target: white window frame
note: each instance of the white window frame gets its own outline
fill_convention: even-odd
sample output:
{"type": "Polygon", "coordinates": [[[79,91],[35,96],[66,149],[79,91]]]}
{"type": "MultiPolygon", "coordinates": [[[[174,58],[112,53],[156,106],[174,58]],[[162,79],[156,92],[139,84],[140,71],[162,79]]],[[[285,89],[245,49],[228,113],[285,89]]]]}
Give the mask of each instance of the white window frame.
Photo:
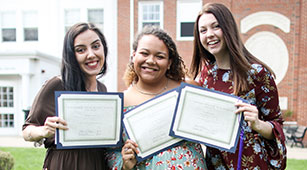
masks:
{"type": "Polygon", "coordinates": [[[105,17],[105,12],[104,8],[87,8],[87,14],[86,12],[87,17],[86,15],[87,21],[88,22],[93,22],[91,23],[95,24],[96,27],[99,28],[102,33],[104,32],[104,27],[105,19],[104,15],[105,17]],[[89,20],[89,11],[92,10],[102,10],[103,12],[103,19],[102,23],[98,23],[90,21],[89,20]]]}
{"type": "MultiPolygon", "coordinates": [[[[2,84],[0,89],[1,91],[3,87],[9,88],[7,87],[13,88],[13,100],[12,98],[13,106],[11,107],[7,106],[5,107],[1,106],[0,109],[0,113],[2,117],[5,114],[12,114],[14,119],[13,120],[13,127],[8,127],[10,126],[6,127],[3,127],[3,125],[0,126],[0,129],[4,129],[5,128],[5,129],[9,128],[11,129],[16,128],[17,124],[16,123],[17,118],[16,105],[16,94],[15,96],[16,92],[15,93],[16,89],[14,86],[8,85],[8,86],[6,85],[2,86],[2,84]]],[[[3,98],[2,94],[3,95],[2,90],[0,93],[2,93],[0,94],[3,98]]],[[[1,98],[0,102],[3,103],[3,101],[1,98]]],[[[5,99],[9,102],[11,100],[7,99],[5,99]]],[[[5,121],[1,120],[0,121],[4,122],[5,121]]],[[[7,97],[9,97],[8,95],[7,97]]]]}
{"type": "Polygon", "coordinates": [[[143,7],[147,5],[159,5],[160,13],[160,18],[157,20],[153,20],[153,21],[161,23],[160,24],[160,28],[164,29],[163,28],[164,22],[163,24],[164,12],[163,1],[139,1],[138,6],[138,30],[141,31],[143,27],[142,27],[144,22],[143,17],[143,7]]]}
{"type": "Polygon", "coordinates": [[[195,22],[196,19],[198,14],[202,7],[202,0],[177,0],[177,4],[176,6],[177,12],[176,10],[177,15],[176,32],[176,36],[178,41],[191,41],[195,38],[193,36],[183,37],[181,35],[181,23],[186,22],[195,22]]]}
{"type": "Polygon", "coordinates": [[[17,34],[18,34],[17,31],[18,31],[17,28],[17,15],[16,11],[3,11],[1,12],[0,13],[0,37],[1,37],[0,41],[3,43],[16,43],[18,39],[17,34]],[[3,41],[2,29],[6,29],[5,28],[11,29],[9,28],[15,28],[15,39],[16,37],[15,41],[3,41]],[[14,14],[14,18],[16,19],[13,20],[14,24],[13,25],[15,26],[3,26],[3,21],[4,23],[3,18],[4,18],[3,15],[4,14],[6,13],[12,13],[14,14]]]}
{"type": "Polygon", "coordinates": [[[23,11],[22,14],[23,30],[22,28],[23,40],[25,42],[38,42],[39,40],[39,32],[38,17],[38,11],[33,11],[33,10],[31,11],[23,11]],[[27,28],[36,28],[37,30],[37,40],[25,40],[25,29],[27,28]],[[29,24],[24,22],[26,22],[24,16],[25,18],[26,13],[34,13],[34,17],[37,17],[33,20],[35,20],[34,22],[28,25],[29,24]]]}
{"type": "Polygon", "coordinates": [[[64,18],[63,16],[64,20],[64,33],[66,33],[66,32],[69,28],[69,27],[73,26],[76,22],[81,22],[81,15],[82,17],[81,9],[79,8],[65,8],[64,11],[64,18]],[[66,21],[67,19],[66,12],[68,11],[75,11],[79,13],[79,14],[78,18],[79,17],[76,21],[72,22],[70,21],[72,20],[68,20],[71,22],[67,23],[66,21]],[[68,28],[67,30],[65,29],[68,28]]]}
{"type": "Polygon", "coordinates": [[[90,10],[94,10],[99,9],[97,10],[102,10],[104,14],[103,18],[102,25],[100,24],[94,23],[97,27],[103,29],[101,30],[102,32],[104,31],[105,15],[105,9],[103,8],[65,8],[63,12],[64,18],[63,22],[64,24],[64,35],[66,32],[66,27],[70,27],[75,24],[79,22],[89,22],[88,16],[89,18],[89,12],[90,10]],[[74,10],[78,12],[79,14],[77,15],[79,15],[77,20],[69,23],[66,22],[66,11],[70,11],[68,10],[74,10]]]}

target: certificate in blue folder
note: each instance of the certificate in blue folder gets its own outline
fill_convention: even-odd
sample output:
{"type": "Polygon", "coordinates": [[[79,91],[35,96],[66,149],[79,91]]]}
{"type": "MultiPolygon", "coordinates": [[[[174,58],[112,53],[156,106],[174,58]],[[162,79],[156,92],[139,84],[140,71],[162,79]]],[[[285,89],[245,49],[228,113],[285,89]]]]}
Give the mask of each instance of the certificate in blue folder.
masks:
{"type": "Polygon", "coordinates": [[[182,83],[180,87],[180,93],[174,115],[170,131],[170,136],[181,138],[187,140],[204,144],[207,146],[234,153],[238,142],[240,129],[242,121],[242,114],[235,114],[236,107],[235,103],[239,100],[247,102],[236,96],[221,92],[204,88],[203,87],[182,83]]]}
{"type": "Polygon", "coordinates": [[[55,97],[56,115],[67,121],[68,130],[62,130],[56,129],[55,141],[56,143],[57,149],[84,148],[107,147],[120,146],[122,141],[122,127],[123,93],[90,92],[62,91],[55,91],[55,97]]]}

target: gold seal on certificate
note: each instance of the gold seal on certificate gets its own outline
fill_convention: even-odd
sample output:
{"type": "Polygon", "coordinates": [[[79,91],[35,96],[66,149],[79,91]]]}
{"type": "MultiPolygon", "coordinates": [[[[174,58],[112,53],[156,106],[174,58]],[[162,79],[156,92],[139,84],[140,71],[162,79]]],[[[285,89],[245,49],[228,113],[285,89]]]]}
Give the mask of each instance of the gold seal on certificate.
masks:
{"type": "Polygon", "coordinates": [[[140,161],[149,157],[158,152],[175,144],[181,141],[181,139],[169,136],[169,132],[174,112],[176,106],[178,93],[176,90],[172,90],[148,101],[127,112],[124,116],[124,125],[129,138],[136,142],[138,145],[139,153],[137,159],[140,161]]]}
{"type": "Polygon", "coordinates": [[[84,148],[118,146],[121,142],[122,128],[121,124],[123,104],[122,105],[123,94],[121,93],[86,92],[72,92],[65,91],[61,92],[55,92],[56,100],[56,115],[67,121],[68,130],[61,130],[57,129],[56,134],[56,140],[57,148],[65,149],[66,148],[84,148]]]}
{"type": "Polygon", "coordinates": [[[236,109],[235,104],[238,100],[242,100],[239,97],[216,91],[196,86],[185,84],[182,84],[176,112],[173,121],[170,134],[172,136],[181,138],[192,141],[197,142],[213,147],[230,152],[234,152],[238,141],[241,118],[241,114],[235,114],[236,109]]]}

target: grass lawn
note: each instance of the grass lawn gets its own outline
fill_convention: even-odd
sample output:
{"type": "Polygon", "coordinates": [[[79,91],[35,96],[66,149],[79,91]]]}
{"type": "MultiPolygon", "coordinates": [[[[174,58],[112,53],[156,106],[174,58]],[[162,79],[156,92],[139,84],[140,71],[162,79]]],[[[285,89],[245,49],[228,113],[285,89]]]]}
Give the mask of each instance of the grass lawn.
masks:
{"type": "MultiPolygon", "coordinates": [[[[9,152],[14,156],[15,162],[14,170],[41,170],[45,155],[46,149],[42,148],[23,148],[9,147],[3,148],[5,147],[0,147],[0,150],[4,151],[9,152]]],[[[288,159],[287,162],[287,166],[286,170],[305,170],[307,166],[307,160],[288,159]]]]}
{"type": "Polygon", "coordinates": [[[14,169],[12,170],[42,170],[42,167],[46,150],[47,149],[41,148],[26,148],[8,147],[0,147],[0,150],[3,151],[10,152],[13,156],[15,160],[14,169]]]}

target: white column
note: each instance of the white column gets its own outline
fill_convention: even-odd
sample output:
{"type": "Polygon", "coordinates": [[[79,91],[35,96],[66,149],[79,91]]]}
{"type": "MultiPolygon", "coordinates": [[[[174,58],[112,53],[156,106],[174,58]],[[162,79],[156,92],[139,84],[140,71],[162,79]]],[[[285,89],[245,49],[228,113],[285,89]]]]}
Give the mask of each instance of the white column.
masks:
{"type": "Polygon", "coordinates": [[[30,74],[24,73],[26,74],[21,74],[22,78],[21,88],[22,92],[22,109],[28,109],[28,108],[30,105],[29,97],[30,83],[30,74]]]}

